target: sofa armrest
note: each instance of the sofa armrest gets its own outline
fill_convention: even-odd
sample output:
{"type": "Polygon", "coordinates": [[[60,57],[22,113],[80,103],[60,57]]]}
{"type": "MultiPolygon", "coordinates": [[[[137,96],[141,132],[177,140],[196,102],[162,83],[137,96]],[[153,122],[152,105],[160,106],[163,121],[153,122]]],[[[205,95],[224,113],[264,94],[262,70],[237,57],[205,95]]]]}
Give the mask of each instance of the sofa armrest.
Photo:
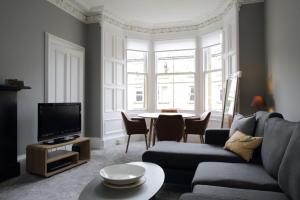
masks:
{"type": "Polygon", "coordinates": [[[229,137],[229,133],[230,129],[206,129],[205,134],[205,143],[209,144],[216,145],[224,146],[229,137]]]}

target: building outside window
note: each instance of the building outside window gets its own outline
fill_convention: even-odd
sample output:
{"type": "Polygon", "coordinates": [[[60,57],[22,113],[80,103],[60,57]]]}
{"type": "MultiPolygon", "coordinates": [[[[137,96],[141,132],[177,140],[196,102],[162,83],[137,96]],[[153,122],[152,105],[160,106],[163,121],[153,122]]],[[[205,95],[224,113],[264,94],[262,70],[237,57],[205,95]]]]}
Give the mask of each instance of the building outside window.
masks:
{"type": "Polygon", "coordinates": [[[178,108],[182,110],[194,110],[195,106],[195,96],[194,92],[195,78],[195,49],[190,49],[188,50],[182,50],[160,51],[156,51],[156,88],[157,96],[156,107],[157,109],[170,108],[178,108]]]}
{"type": "Polygon", "coordinates": [[[143,51],[131,50],[127,50],[127,109],[130,110],[141,110],[146,109],[146,95],[145,89],[146,91],[147,67],[147,52],[143,51]]]}
{"type": "Polygon", "coordinates": [[[203,60],[204,82],[204,111],[222,112],[223,87],[223,78],[222,55],[222,36],[220,32],[217,32],[203,38],[203,43],[204,45],[202,49],[203,55],[203,60]],[[207,40],[208,42],[204,41],[207,40]]]}

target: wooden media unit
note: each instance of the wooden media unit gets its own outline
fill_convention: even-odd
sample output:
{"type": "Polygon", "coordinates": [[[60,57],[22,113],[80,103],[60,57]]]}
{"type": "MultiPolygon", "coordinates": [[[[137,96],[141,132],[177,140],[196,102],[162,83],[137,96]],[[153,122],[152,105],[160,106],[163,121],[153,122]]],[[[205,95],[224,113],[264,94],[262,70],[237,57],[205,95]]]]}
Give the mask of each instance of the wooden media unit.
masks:
{"type": "Polygon", "coordinates": [[[77,139],[63,143],[55,144],[36,144],[28,145],[26,149],[26,168],[28,172],[46,177],[48,177],[64,171],[87,162],[90,160],[90,139],[83,137],[76,138],[77,139]],[[67,150],[66,146],[72,146],[72,149],[67,150]]]}

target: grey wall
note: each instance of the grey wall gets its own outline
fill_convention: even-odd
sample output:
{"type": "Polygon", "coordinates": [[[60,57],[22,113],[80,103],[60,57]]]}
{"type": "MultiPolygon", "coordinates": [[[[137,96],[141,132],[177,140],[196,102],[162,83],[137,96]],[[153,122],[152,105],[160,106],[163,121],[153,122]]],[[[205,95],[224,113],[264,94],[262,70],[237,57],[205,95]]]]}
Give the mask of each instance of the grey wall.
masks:
{"type": "Polygon", "coordinates": [[[87,65],[86,70],[86,83],[85,87],[86,95],[86,119],[85,123],[86,127],[86,135],[92,137],[100,137],[100,117],[101,111],[100,113],[101,106],[100,108],[101,103],[100,92],[101,85],[100,76],[101,78],[100,70],[101,58],[100,54],[101,44],[100,46],[101,38],[101,32],[100,25],[97,23],[87,25],[87,44],[86,55],[87,53],[86,62],[87,65]]]}
{"type": "Polygon", "coordinates": [[[269,101],[274,103],[275,110],[282,113],[286,119],[294,121],[300,121],[300,111],[299,107],[300,99],[300,94],[299,90],[300,84],[300,27],[299,23],[300,15],[300,0],[266,0],[266,43],[268,78],[268,92],[270,96],[269,101]]]}
{"type": "Polygon", "coordinates": [[[26,144],[37,143],[37,104],[44,101],[44,33],[48,32],[80,45],[86,46],[86,25],[77,20],[63,11],[44,0],[1,0],[0,5],[0,81],[2,84],[5,78],[16,78],[24,81],[28,85],[33,89],[19,92],[18,97],[18,154],[25,153],[26,144]]]}
{"type": "Polygon", "coordinates": [[[264,23],[264,3],[256,3],[254,4],[246,4],[241,6],[239,14],[239,31],[240,65],[240,69],[242,72],[242,77],[240,83],[240,112],[244,114],[249,114],[255,112],[250,106],[253,96],[257,95],[261,95],[265,97],[266,79],[265,54],[264,23]]]}

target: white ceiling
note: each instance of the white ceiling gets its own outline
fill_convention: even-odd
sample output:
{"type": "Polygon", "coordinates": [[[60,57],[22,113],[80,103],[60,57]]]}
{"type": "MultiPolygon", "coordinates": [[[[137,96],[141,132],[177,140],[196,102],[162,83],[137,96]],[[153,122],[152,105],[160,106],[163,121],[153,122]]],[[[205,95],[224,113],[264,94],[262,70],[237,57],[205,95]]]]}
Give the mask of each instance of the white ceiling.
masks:
{"type": "Polygon", "coordinates": [[[103,12],[121,20],[127,24],[151,28],[156,28],[169,26],[186,25],[191,25],[198,24],[217,15],[223,11],[230,1],[231,0],[71,0],[78,5],[86,15],[91,16],[103,12]]]}

